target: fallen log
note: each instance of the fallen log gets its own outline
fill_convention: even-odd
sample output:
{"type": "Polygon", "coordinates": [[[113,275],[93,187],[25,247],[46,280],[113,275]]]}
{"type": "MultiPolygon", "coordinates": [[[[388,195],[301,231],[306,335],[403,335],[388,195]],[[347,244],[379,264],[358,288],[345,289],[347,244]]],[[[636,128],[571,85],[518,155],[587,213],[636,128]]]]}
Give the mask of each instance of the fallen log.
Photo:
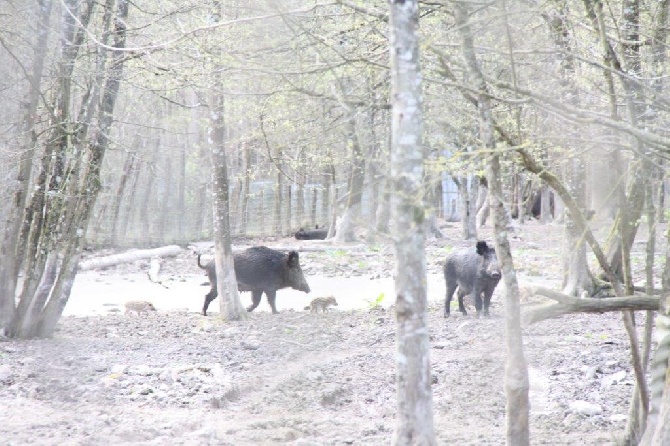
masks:
{"type": "Polygon", "coordinates": [[[530,294],[545,296],[557,302],[524,305],[522,312],[522,325],[526,327],[540,321],[572,313],[601,313],[613,311],[623,311],[627,310],[634,311],[659,311],[660,298],[652,296],[629,296],[609,298],[577,298],[545,288],[530,288],[530,294]]]}
{"type": "MultiPolygon", "coordinates": [[[[321,241],[311,241],[305,244],[285,245],[259,244],[278,251],[287,252],[291,251],[306,252],[320,252],[339,251],[357,253],[355,254],[369,252],[368,247],[364,244],[340,245],[334,245],[321,241]]],[[[204,253],[213,251],[213,246],[208,244],[206,246],[193,244],[188,247],[195,252],[200,252],[204,253]]],[[[231,251],[235,254],[242,252],[252,246],[250,245],[241,245],[239,246],[233,246],[231,251]]]]}
{"type": "Polygon", "coordinates": [[[171,245],[158,248],[142,250],[133,250],[122,253],[101,257],[84,260],[79,263],[79,271],[83,271],[108,267],[123,263],[127,263],[143,259],[157,257],[176,256],[182,252],[182,248],[175,245],[171,245]]]}

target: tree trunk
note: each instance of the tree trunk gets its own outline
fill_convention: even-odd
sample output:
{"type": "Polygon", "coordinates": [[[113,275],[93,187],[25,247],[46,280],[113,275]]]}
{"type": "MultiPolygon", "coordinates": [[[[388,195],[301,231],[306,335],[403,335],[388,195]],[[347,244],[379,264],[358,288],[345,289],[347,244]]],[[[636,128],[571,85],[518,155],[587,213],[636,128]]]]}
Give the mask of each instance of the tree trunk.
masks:
{"type": "Polygon", "coordinates": [[[115,247],[118,243],[118,233],[117,229],[120,222],[120,213],[121,203],[123,198],[128,199],[125,195],[125,191],[128,181],[132,174],[136,157],[134,153],[130,152],[127,155],[116,192],[114,194],[110,213],[108,215],[108,219],[111,219],[113,223],[110,232],[110,244],[115,247]]]}
{"type": "Polygon", "coordinates": [[[21,265],[21,258],[18,254],[21,229],[23,224],[25,208],[30,190],[30,179],[35,153],[36,135],[34,130],[35,120],[48,45],[52,0],[43,0],[38,2],[40,12],[37,27],[37,38],[33,46],[34,50],[33,68],[29,80],[29,87],[24,110],[21,127],[21,132],[24,136],[21,142],[20,153],[18,162],[19,168],[13,191],[8,191],[13,198],[5,223],[0,252],[0,336],[8,335],[15,315],[15,297],[19,272],[21,265]]]}
{"type": "Polygon", "coordinates": [[[318,190],[315,186],[314,188],[312,188],[311,202],[310,211],[310,225],[314,228],[317,223],[317,216],[318,190]]]}
{"type": "MultiPolygon", "coordinates": [[[[71,86],[69,77],[63,77],[56,101],[58,113],[53,114],[60,120],[53,127],[54,136],[49,152],[54,154],[53,163],[47,163],[38,181],[51,192],[41,200],[34,201],[43,207],[44,222],[39,224],[47,230],[39,239],[34,236],[39,232],[32,230],[28,249],[37,248],[40,256],[30,262],[28,267],[33,274],[26,282],[40,280],[39,288],[29,283],[24,287],[15,321],[13,334],[23,337],[50,337],[68,301],[76,273],[80,250],[85,233],[80,229],[87,227],[100,187],[100,170],[109,141],[109,135],[113,121],[113,113],[123,71],[123,52],[100,49],[96,66],[98,79],[105,79],[99,100],[96,92],[90,95],[91,102],[83,101],[80,116],[88,120],[80,122],[79,129],[89,129],[95,110],[99,110],[98,114],[97,133],[90,141],[85,141],[86,131],[71,132],[73,114],[70,109],[71,86]],[[77,147],[88,147],[80,151],[84,156],[73,156],[68,152],[77,147]]],[[[68,5],[69,11],[65,16],[66,36],[63,41],[64,55],[61,66],[64,72],[71,72],[83,39],[83,31],[93,10],[94,3],[83,4],[81,9],[74,2],[68,5]]],[[[103,26],[107,31],[102,43],[113,37],[112,47],[119,49],[125,47],[128,1],[119,0],[113,21],[114,1],[108,0],[104,7],[103,26]]]]}
{"type": "MultiPolygon", "coordinates": [[[[93,8],[92,2],[79,5],[74,3],[68,5],[71,9],[64,15],[63,24],[64,30],[61,42],[61,58],[59,62],[59,80],[53,104],[53,119],[49,141],[42,157],[41,171],[33,188],[34,193],[24,219],[21,231],[22,249],[16,252],[18,262],[26,261],[23,287],[14,319],[11,323],[10,336],[18,336],[20,327],[26,326],[32,337],[38,323],[32,318],[29,325],[25,322],[34,303],[39,284],[43,282],[45,290],[49,285],[41,279],[49,270],[44,268],[47,261],[47,253],[55,255],[58,251],[56,240],[63,237],[61,219],[66,188],[76,183],[77,173],[63,177],[65,153],[81,141],[75,141],[72,126],[70,106],[71,96],[71,77],[80,47],[84,37],[83,29],[77,26],[77,20],[85,28],[89,21],[93,8]],[[57,178],[68,178],[64,181],[58,181],[57,178]]],[[[42,311],[42,303],[37,310],[42,311]]],[[[67,233],[65,240],[71,235],[67,233]]]]}
{"type": "Polygon", "coordinates": [[[335,169],[332,163],[331,153],[329,149],[328,157],[329,161],[323,174],[323,184],[324,186],[321,191],[321,217],[329,229],[328,237],[330,238],[334,235],[335,227],[335,218],[332,214],[336,214],[335,208],[331,208],[331,191],[334,187],[335,181],[335,169]]]}
{"type": "MultiPolygon", "coordinates": [[[[213,68],[213,90],[209,112],[209,135],[212,169],[213,217],[215,252],[215,262],[217,278],[217,287],[221,316],[226,320],[243,320],[248,318],[247,313],[240,300],[234,266],[231,238],[231,230],[229,218],[230,209],[229,182],[225,149],[224,94],[223,95],[222,66],[213,68]]],[[[221,14],[220,5],[215,2],[213,12],[217,22],[221,14]]]]}
{"type": "Polygon", "coordinates": [[[527,366],[523,352],[523,344],[520,317],[520,310],[518,286],[509,243],[507,239],[507,226],[506,215],[503,205],[503,197],[499,155],[495,151],[496,146],[494,125],[487,85],[481,72],[474,48],[473,34],[470,27],[467,6],[463,3],[456,3],[454,7],[455,22],[462,38],[462,49],[469,77],[477,94],[481,142],[491,154],[488,160],[486,171],[489,187],[489,198],[494,224],[494,243],[502,269],[505,286],[505,310],[507,355],[505,371],[505,388],[507,400],[506,411],[506,422],[507,426],[506,443],[510,445],[530,445],[529,428],[529,383],[527,366]]]}
{"type": "Polygon", "coordinates": [[[287,197],[286,201],[287,205],[286,214],[286,221],[284,226],[287,230],[287,233],[289,233],[293,227],[292,220],[292,200],[293,202],[292,191],[293,189],[291,184],[288,184],[286,188],[287,193],[287,197]]]}
{"type": "Polygon", "coordinates": [[[357,123],[353,111],[349,111],[350,140],[352,145],[351,162],[351,170],[349,182],[348,198],[347,207],[344,212],[334,238],[336,242],[341,243],[353,242],[357,240],[354,230],[355,231],[361,211],[361,204],[365,175],[365,160],[363,155],[357,128],[357,123]]]}
{"type": "MultiPolygon", "coordinates": [[[[61,250],[63,258],[50,298],[40,318],[37,328],[37,335],[41,337],[51,337],[67,303],[76,274],[80,256],[80,250],[85,236],[79,230],[88,226],[101,185],[100,172],[106,151],[109,145],[115,106],[123,74],[125,55],[121,49],[125,48],[126,38],[126,26],[129,7],[128,0],[118,0],[116,14],[113,21],[113,48],[118,50],[109,52],[109,73],[103,88],[98,119],[97,133],[89,145],[90,149],[89,161],[79,192],[80,199],[68,204],[67,212],[69,224],[64,227],[64,235],[61,250]]],[[[107,1],[105,13],[111,15],[114,6],[112,0],[107,1]]],[[[71,184],[76,185],[74,176],[71,184]]]]}
{"type": "Polygon", "coordinates": [[[243,178],[238,178],[237,184],[233,189],[232,205],[232,209],[229,214],[230,215],[229,219],[232,218],[231,231],[231,237],[240,233],[238,229],[241,223],[241,208],[242,204],[243,182],[243,178]]]}
{"type": "MultiPolygon", "coordinates": [[[[304,150],[300,150],[297,160],[298,166],[296,170],[296,191],[295,195],[296,203],[295,222],[299,227],[305,224],[306,220],[305,215],[305,178],[306,174],[305,169],[305,155],[304,150]]],[[[292,226],[290,229],[294,229],[292,226]]]]}
{"type": "Polygon", "coordinates": [[[212,174],[213,214],[216,274],[221,316],[227,320],[239,320],[247,318],[247,313],[240,301],[234,267],[229,217],[229,187],[224,137],[225,133],[224,112],[224,98],[222,92],[220,74],[216,73],[215,78],[215,91],[210,108],[210,131],[212,174]]]}
{"type": "Polygon", "coordinates": [[[186,168],[187,164],[186,159],[186,147],[182,144],[179,148],[179,157],[178,174],[179,178],[177,194],[177,212],[175,212],[176,222],[177,226],[176,231],[176,239],[180,242],[186,241],[186,235],[185,231],[187,211],[186,206],[186,168]]]}
{"type": "Polygon", "coordinates": [[[172,213],[172,202],[171,202],[173,182],[173,163],[170,156],[165,156],[164,161],[165,171],[162,180],[159,179],[157,190],[157,198],[158,212],[154,215],[155,227],[156,231],[155,235],[158,240],[166,240],[168,236],[172,234],[172,229],[173,221],[169,217],[172,213]]]}
{"type": "Polygon", "coordinates": [[[381,188],[382,192],[375,215],[376,219],[375,229],[378,234],[389,234],[390,208],[390,200],[391,196],[387,179],[383,179],[381,188]]]}
{"type": "Polygon", "coordinates": [[[241,213],[238,219],[238,228],[237,233],[242,236],[246,236],[247,232],[249,209],[249,204],[250,184],[252,172],[251,169],[251,152],[249,143],[244,143],[243,146],[244,167],[242,189],[242,194],[241,213]]]}
{"type": "MultiPolygon", "coordinates": [[[[338,207],[338,197],[336,181],[336,173],[334,163],[333,165],[332,160],[329,164],[329,172],[326,176],[329,185],[328,189],[330,193],[327,200],[330,204],[330,217],[329,219],[330,223],[327,238],[333,238],[337,229],[338,207]]],[[[325,198],[323,202],[326,202],[325,198]]]]}
{"type": "MultiPolygon", "coordinates": [[[[670,443],[670,387],[668,383],[668,371],[670,355],[670,295],[666,294],[660,301],[660,306],[656,321],[656,335],[658,342],[650,370],[651,380],[649,387],[650,391],[650,406],[643,435],[639,443],[640,446],[661,446],[670,443]]],[[[663,292],[668,292],[666,287],[663,292]]]]}
{"type": "MultiPolygon", "coordinates": [[[[584,290],[591,294],[594,288],[593,281],[586,258],[586,248],[582,234],[576,227],[572,214],[568,213],[561,216],[565,222],[563,252],[563,292],[568,295],[579,296],[584,290]]],[[[574,59],[570,32],[563,8],[559,7],[553,14],[546,14],[545,18],[553,38],[557,56],[560,60],[561,74],[560,83],[567,102],[573,106],[577,106],[579,102],[578,90],[574,88],[576,73],[576,63],[574,59]]],[[[564,182],[567,186],[570,194],[582,212],[586,206],[585,183],[586,171],[583,150],[573,150],[574,156],[565,164],[564,177],[564,182]]],[[[549,214],[548,210],[550,206],[547,186],[545,184],[541,200],[541,221],[547,223],[549,214]]]]}
{"type": "MultiPolygon", "coordinates": [[[[541,199],[540,210],[541,214],[540,219],[541,223],[546,224],[550,223],[553,219],[554,210],[551,202],[553,194],[548,186],[543,186],[540,193],[540,201],[541,199]]],[[[579,181],[583,181],[583,179],[579,181]]]]}
{"type": "Polygon", "coordinates": [[[259,199],[259,204],[260,226],[260,233],[263,237],[264,236],[266,235],[265,228],[265,211],[264,202],[265,204],[264,196],[264,192],[261,188],[259,199]]]}
{"type": "Polygon", "coordinates": [[[132,244],[136,244],[136,234],[133,232],[132,234],[128,234],[129,223],[136,217],[134,211],[137,207],[137,197],[139,189],[139,180],[142,175],[142,165],[137,163],[133,172],[128,195],[122,214],[124,217],[121,222],[120,231],[123,235],[124,245],[132,244]]]}
{"type": "Polygon", "coordinates": [[[487,183],[485,180],[480,182],[479,186],[476,209],[477,209],[476,218],[476,229],[482,228],[485,224],[490,212],[490,201],[488,198],[489,193],[487,183]]]}
{"type": "Polygon", "coordinates": [[[140,231],[144,244],[149,244],[151,237],[152,227],[150,218],[152,201],[151,199],[154,193],[155,173],[155,168],[161,141],[160,135],[156,135],[155,145],[153,149],[152,160],[148,170],[147,181],[143,191],[143,196],[139,205],[139,220],[141,224],[140,231]]]}
{"type": "MultiPolygon", "coordinates": [[[[284,187],[283,185],[284,181],[283,174],[279,168],[277,168],[276,177],[274,199],[273,229],[275,235],[280,236],[283,234],[282,223],[282,217],[283,191],[284,187]]],[[[281,158],[281,153],[278,147],[275,157],[277,164],[281,158]]]]}
{"type": "Polygon", "coordinates": [[[392,220],[396,266],[396,349],[397,422],[393,440],[394,445],[436,445],[433,421],[431,380],[427,323],[427,304],[425,242],[423,223],[425,211],[421,196],[424,187],[423,170],[423,149],[421,143],[421,102],[418,33],[418,0],[392,0],[390,4],[391,82],[392,119],[391,182],[394,193],[392,199],[392,220]]]}

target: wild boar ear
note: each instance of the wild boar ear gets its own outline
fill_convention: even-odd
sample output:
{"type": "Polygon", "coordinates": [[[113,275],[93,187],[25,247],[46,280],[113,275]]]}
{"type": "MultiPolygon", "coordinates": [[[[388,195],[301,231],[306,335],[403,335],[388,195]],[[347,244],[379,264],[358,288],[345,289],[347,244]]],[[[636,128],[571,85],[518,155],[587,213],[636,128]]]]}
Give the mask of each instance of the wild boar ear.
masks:
{"type": "Polygon", "coordinates": [[[288,260],[287,262],[289,266],[298,265],[299,263],[299,255],[297,251],[290,251],[288,255],[288,260]]]}
{"type": "Polygon", "coordinates": [[[484,241],[478,241],[476,245],[476,251],[478,255],[483,255],[487,253],[488,247],[487,243],[484,241]]]}

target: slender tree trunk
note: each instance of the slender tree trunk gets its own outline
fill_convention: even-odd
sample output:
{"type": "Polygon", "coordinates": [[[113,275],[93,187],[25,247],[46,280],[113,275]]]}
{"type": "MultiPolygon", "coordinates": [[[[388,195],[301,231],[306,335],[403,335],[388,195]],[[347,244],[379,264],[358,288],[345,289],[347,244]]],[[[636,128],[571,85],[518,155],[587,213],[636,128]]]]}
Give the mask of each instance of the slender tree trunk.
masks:
{"type": "MultiPolygon", "coordinates": [[[[229,182],[225,144],[226,129],[224,119],[224,100],[222,74],[222,67],[215,67],[213,75],[213,90],[211,102],[209,109],[209,138],[211,154],[212,171],[213,216],[217,286],[221,316],[227,320],[243,320],[247,318],[247,313],[240,301],[234,266],[234,259],[232,249],[232,238],[229,217],[230,209],[229,182]]],[[[221,17],[221,6],[216,2],[213,11],[215,17],[221,17]]]]}
{"type": "MultiPolygon", "coordinates": [[[[274,234],[280,236],[283,234],[282,221],[283,189],[284,189],[284,178],[280,169],[277,169],[276,176],[274,200],[273,228],[274,234]]],[[[275,156],[278,163],[281,158],[281,153],[279,147],[275,156]]]]}
{"type": "Polygon", "coordinates": [[[296,171],[296,195],[295,193],[296,204],[295,221],[298,226],[302,226],[305,222],[305,187],[304,189],[306,175],[305,168],[305,160],[304,162],[305,155],[304,150],[300,150],[298,157],[298,167],[296,171]]]}
{"type": "MultiPolygon", "coordinates": [[[[331,201],[331,183],[334,183],[331,179],[331,170],[329,165],[323,173],[322,177],[322,181],[323,187],[321,190],[321,203],[320,218],[329,228],[331,221],[329,209],[331,201]]],[[[332,226],[333,230],[334,232],[334,226],[332,226]]],[[[332,236],[330,233],[328,236],[332,236]]],[[[334,168],[332,170],[334,173],[334,168]]]]}
{"type": "Polygon", "coordinates": [[[242,204],[243,182],[243,178],[238,178],[237,185],[233,188],[232,209],[230,213],[234,222],[231,226],[231,236],[239,234],[238,230],[233,228],[239,228],[241,221],[241,208],[242,204]]]}
{"type": "MultiPolygon", "coordinates": [[[[68,301],[76,274],[80,256],[80,251],[85,234],[78,233],[79,229],[87,227],[101,186],[100,173],[105,154],[110,142],[109,136],[113,123],[114,110],[123,74],[125,54],[121,51],[110,51],[109,74],[102,90],[98,120],[97,133],[90,143],[90,152],[87,170],[83,178],[79,199],[68,205],[69,224],[64,227],[65,241],[62,246],[63,260],[49,300],[40,318],[37,328],[37,335],[41,337],[51,337],[68,301]]],[[[129,9],[128,0],[118,0],[113,25],[113,47],[119,50],[125,48],[126,38],[126,26],[129,9]]],[[[105,13],[111,15],[114,5],[113,0],[107,0],[105,13]]],[[[73,178],[72,185],[76,184],[73,178]]]]}
{"type": "Polygon", "coordinates": [[[0,233],[2,240],[0,247],[0,336],[8,335],[15,315],[15,297],[19,272],[21,265],[21,256],[18,255],[21,230],[23,224],[25,209],[30,189],[30,181],[35,153],[36,135],[34,129],[36,112],[39,100],[45,60],[48,47],[47,43],[49,35],[52,0],[42,0],[37,2],[39,10],[37,29],[37,38],[34,45],[34,55],[32,71],[28,80],[29,87],[26,101],[23,105],[24,109],[20,133],[24,136],[20,142],[19,169],[13,191],[8,191],[13,198],[4,227],[4,233],[0,233]]]}
{"type": "Polygon", "coordinates": [[[363,154],[357,129],[357,124],[355,116],[351,110],[349,119],[350,135],[352,146],[351,160],[352,166],[350,175],[347,207],[342,216],[335,238],[338,243],[356,242],[357,238],[354,231],[357,225],[361,212],[361,205],[365,175],[365,160],[363,154]]]}
{"type": "Polygon", "coordinates": [[[227,320],[238,320],[247,318],[246,311],[240,301],[234,267],[229,217],[229,187],[224,137],[225,133],[224,112],[224,98],[221,92],[221,85],[220,74],[215,74],[215,83],[217,87],[210,108],[210,135],[212,170],[213,214],[215,250],[215,261],[216,265],[218,293],[220,301],[220,311],[223,318],[227,320]]]}
{"type": "Polygon", "coordinates": [[[165,170],[162,181],[159,179],[157,191],[157,195],[159,210],[154,216],[156,232],[156,238],[161,241],[167,240],[168,236],[172,236],[173,222],[171,218],[173,205],[172,201],[173,177],[173,161],[169,155],[164,158],[165,170]]]}
{"type": "Polygon", "coordinates": [[[293,189],[291,184],[288,184],[286,188],[287,194],[287,198],[286,221],[284,226],[287,228],[287,234],[291,230],[293,226],[292,221],[292,200],[293,202],[292,191],[293,189]]]}
{"type": "Polygon", "coordinates": [[[325,175],[329,185],[328,190],[329,191],[328,200],[323,201],[330,203],[330,214],[329,218],[330,224],[327,238],[331,238],[335,235],[337,228],[338,206],[338,196],[336,182],[336,173],[334,163],[333,165],[332,160],[329,164],[329,172],[325,175]]]}
{"type": "MultiPolygon", "coordinates": [[[[540,219],[541,223],[546,224],[550,223],[554,219],[553,215],[554,211],[551,202],[552,197],[552,193],[549,187],[545,186],[541,190],[541,215],[540,219]]],[[[583,271],[586,265],[577,266],[578,271],[583,271]]],[[[584,255],[584,261],[586,258],[584,253],[584,255]]]]}
{"type": "Polygon", "coordinates": [[[424,156],[421,141],[421,105],[418,30],[418,0],[391,0],[390,5],[391,81],[392,88],[391,99],[393,106],[392,121],[391,182],[394,193],[392,199],[392,219],[396,268],[396,321],[397,325],[396,344],[396,368],[397,404],[396,429],[393,440],[394,445],[436,445],[432,411],[432,398],[427,317],[426,265],[424,248],[425,238],[423,228],[425,213],[422,195],[424,186],[423,171],[424,156]]]}
{"type": "Polygon", "coordinates": [[[317,208],[318,200],[318,190],[316,187],[312,188],[311,202],[310,211],[310,224],[313,228],[317,223],[317,212],[318,206],[317,208]]]}
{"type": "MultiPolygon", "coordinates": [[[[583,291],[592,293],[594,286],[586,258],[586,246],[581,233],[577,228],[572,215],[568,213],[561,216],[565,222],[563,252],[563,293],[572,296],[580,296],[583,291]]],[[[544,15],[553,38],[557,56],[560,60],[561,76],[560,83],[567,102],[573,106],[577,106],[579,102],[578,90],[573,87],[576,74],[576,62],[573,55],[571,32],[565,16],[566,12],[562,4],[558,4],[557,10],[544,15]]],[[[564,164],[565,182],[571,195],[582,211],[586,208],[585,182],[586,172],[584,156],[581,150],[577,150],[572,158],[564,164]]],[[[548,188],[543,186],[541,218],[544,223],[548,221],[549,213],[548,188]]]]}
{"type": "Polygon", "coordinates": [[[471,236],[470,239],[477,239],[477,210],[478,212],[477,202],[479,195],[479,179],[473,175],[470,180],[469,194],[468,203],[467,217],[468,232],[471,236]]]}
{"type": "Polygon", "coordinates": [[[155,193],[155,185],[154,187],[156,172],[155,168],[158,155],[157,153],[159,149],[161,140],[160,135],[156,135],[156,140],[152,156],[152,160],[147,173],[147,182],[143,191],[143,196],[139,208],[139,220],[141,223],[141,233],[144,244],[148,244],[152,239],[151,211],[152,201],[152,197],[155,193]]]}
{"type": "Polygon", "coordinates": [[[390,208],[390,202],[391,196],[387,179],[383,179],[381,189],[382,191],[376,212],[376,222],[375,229],[378,234],[389,234],[390,208]]]}
{"type": "Polygon", "coordinates": [[[527,366],[523,352],[523,344],[520,317],[520,310],[518,286],[509,243],[507,239],[507,220],[504,208],[499,155],[495,151],[496,146],[494,124],[487,86],[479,66],[474,48],[473,34],[469,24],[469,14],[465,3],[456,3],[454,8],[455,14],[455,22],[462,38],[462,49],[469,76],[476,91],[480,125],[480,138],[484,146],[492,153],[489,157],[486,170],[489,187],[489,198],[495,229],[494,242],[497,254],[502,267],[506,298],[505,303],[506,338],[507,355],[505,371],[505,388],[507,400],[506,413],[506,444],[511,445],[530,445],[529,426],[529,383],[527,366]]]}
{"type": "Polygon", "coordinates": [[[185,232],[187,211],[186,206],[186,148],[183,144],[179,149],[179,157],[178,174],[179,178],[177,194],[177,203],[176,207],[178,211],[175,214],[177,227],[176,230],[176,238],[180,243],[186,240],[185,232]]]}
{"type": "Polygon", "coordinates": [[[119,230],[117,230],[119,223],[121,223],[120,212],[122,199],[129,199],[125,195],[125,191],[128,181],[132,174],[136,157],[135,153],[129,152],[127,155],[116,192],[113,198],[111,210],[107,217],[113,221],[110,233],[110,244],[115,247],[118,243],[119,230]]]}
{"type": "Polygon", "coordinates": [[[66,152],[78,143],[74,139],[70,106],[72,81],[71,77],[84,37],[83,29],[77,26],[77,21],[86,28],[93,10],[93,2],[78,4],[71,2],[63,20],[64,31],[61,41],[61,58],[59,62],[59,80],[53,106],[51,133],[42,159],[41,170],[34,186],[34,193],[24,219],[21,231],[22,248],[16,254],[18,261],[26,260],[23,289],[20,295],[18,307],[11,325],[10,335],[15,336],[19,335],[19,327],[27,326],[31,337],[36,330],[37,323],[35,319],[27,320],[32,303],[36,298],[36,292],[40,283],[44,283],[44,289],[48,286],[42,279],[48,254],[57,252],[56,241],[59,237],[65,190],[75,179],[64,175],[66,152]],[[58,178],[66,180],[58,182],[58,178]]]}
{"type": "Polygon", "coordinates": [[[476,230],[484,226],[489,215],[490,211],[490,202],[487,195],[489,195],[487,182],[488,181],[484,180],[480,182],[478,192],[476,210],[477,208],[476,219],[476,230]]]}
{"type": "Polygon", "coordinates": [[[142,173],[142,166],[139,162],[136,163],[133,171],[127,199],[125,203],[123,212],[122,213],[123,217],[121,221],[120,231],[123,235],[124,245],[133,244],[136,242],[136,233],[128,234],[128,228],[130,223],[135,217],[134,211],[137,207],[137,199],[139,180],[142,173]]]}
{"type": "Polygon", "coordinates": [[[460,209],[463,240],[477,239],[476,222],[476,203],[478,195],[478,187],[476,183],[477,180],[473,177],[463,176],[458,179],[458,184],[460,200],[460,209]]]}
{"type": "Polygon", "coordinates": [[[261,190],[259,196],[259,204],[260,226],[260,233],[263,237],[264,236],[266,235],[265,226],[265,209],[264,205],[265,201],[264,196],[264,192],[265,191],[261,190]]]}
{"type": "Polygon", "coordinates": [[[241,214],[238,219],[239,224],[237,232],[242,236],[246,236],[247,231],[249,208],[249,204],[250,184],[252,172],[251,169],[251,152],[249,143],[245,143],[243,146],[244,168],[242,188],[242,193],[241,214]]]}

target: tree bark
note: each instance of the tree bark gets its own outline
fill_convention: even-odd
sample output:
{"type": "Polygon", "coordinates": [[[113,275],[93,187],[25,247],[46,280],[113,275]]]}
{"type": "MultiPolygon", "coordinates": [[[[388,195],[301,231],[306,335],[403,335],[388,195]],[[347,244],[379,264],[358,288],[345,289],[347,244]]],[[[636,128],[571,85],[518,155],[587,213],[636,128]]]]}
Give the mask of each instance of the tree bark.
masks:
{"type": "Polygon", "coordinates": [[[537,294],[554,300],[558,303],[543,304],[538,306],[529,306],[524,310],[523,319],[523,325],[527,326],[540,321],[572,313],[582,313],[586,312],[599,313],[615,311],[657,311],[659,308],[659,298],[652,296],[626,296],[603,299],[595,298],[578,298],[551,290],[543,288],[530,289],[530,294],[537,294]]]}
{"type": "MultiPolygon", "coordinates": [[[[280,169],[276,165],[276,174],[275,187],[274,202],[273,225],[273,230],[275,235],[279,236],[283,235],[282,222],[282,209],[283,199],[284,179],[283,174],[280,169]]],[[[281,152],[279,146],[275,155],[276,163],[279,163],[281,158],[281,152]]]]}
{"type": "Polygon", "coordinates": [[[334,237],[336,242],[343,243],[358,241],[354,231],[357,225],[361,210],[361,205],[365,173],[365,160],[363,154],[357,129],[356,118],[352,110],[348,110],[351,115],[349,118],[350,139],[352,147],[351,158],[351,171],[349,180],[348,197],[347,206],[343,214],[336,233],[334,237]]]}
{"type": "Polygon", "coordinates": [[[495,129],[487,85],[480,68],[474,48],[473,33],[469,24],[469,13],[465,3],[459,2],[454,5],[455,21],[461,36],[463,55],[472,87],[477,93],[477,105],[480,127],[480,139],[489,154],[486,171],[489,188],[489,199],[494,225],[494,244],[502,269],[505,286],[505,312],[507,356],[505,370],[505,390],[507,399],[506,410],[506,444],[511,445],[530,445],[529,426],[529,383],[527,366],[523,352],[518,285],[507,234],[508,224],[504,208],[499,156],[496,151],[495,129]]]}
{"type": "MultiPolygon", "coordinates": [[[[587,291],[591,295],[594,288],[592,276],[588,268],[586,257],[586,247],[581,233],[572,218],[571,213],[560,216],[565,223],[564,232],[563,255],[563,292],[575,296],[580,296],[583,291],[587,291]]],[[[576,64],[573,54],[571,31],[565,15],[565,8],[559,4],[556,9],[544,15],[556,48],[556,55],[560,62],[560,81],[561,89],[567,103],[575,108],[579,103],[579,90],[575,88],[576,64]]],[[[575,202],[581,210],[585,210],[585,179],[586,173],[584,155],[582,150],[571,148],[571,156],[569,161],[564,163],[564,183],[575,202]]],[[[549,215],[548,188],[543,186],[541,220],[546,223],[549,215]]]]}
{"type": "Polygon", "coordinates": [[[224,136],[225,125],[223,116],[224,110],[224,98],[220,88],[222,84],[218,72],[215,76],[215,90],[210,108],[210,129],[212,176],[213,210],[213,217],[217,282],[221,316],[227,320],[242,320],[247,318],[247,314],[240,300],[235,273],[231,239],[229,215],[229,188],[224,136]]]}
{"type": "Polygon", "coordinates": [[[125,195],[125,189],[134,169],[135,157],[135,153],[129,152],[125,161],[117,189],[114,195],[110,213],[108,215],[108,219],[112,220],[112,226],[110,230],[110,244],[113,246],[117,246],[119,233],[118,228],[119,223],[121,223],[120,216],[121,203],[123,198],[128,199],[125,195]]]}
{"type": "Polygon", "coordinates": [[[13,191],[8,191],[13,198],[5,223],[0,250],[0,335],[8,335],[15,315],[15,297],[20,267],[22,262],[19,253],[19,241],[24,218],[25,208],[30,190],[30,181],[35,153],[36,135],[34,129],[36,112],[38,105],[46,55],[48,47],[47,43],[49,35],[52,0],[43,0],[38,2],[39,11],[37,27],[37,38],[33,46],[34,50],[33,68],[28,81],[29,86],[21,126],[21,132],[24,136],[21,142],[18,173],[13,191]]]}
{"type": "Polygon", "coordinates": [[[142,165],[139,161],[135,166],[132,175],[127,199],[124,205],[124,209],[122,213],[124,217],[121,222],[120,227],[120,231],[124,236],[125,244],[135,244],[137,241],[137,234],[134,232],[130,234],[128,232],[129,223],[136,217],[134,211],[137,207],[137,197],[139,190],[139,180],[143,173],[142,165]]]}
{"type": "Polygon", "coordinates": [[[237,233],[242,236],[246,236],[247,232],[249,209],[249,205],[250,185],[252,173],[251,166],[251,152],[250,145],[248,142],[243,144],[243,165],[244,173],[243,171],[241,206],[240,214],[238,218],[238,224],[237,233]]]}
{"type": "MultiPolygon", "coordinates": [[[[229,217],[230,211],[229,183],[225,142],[224,99],[222,73],[222,67],[216,65],[213,70],[213,88],[209,110],[209,135],[212,171],[213,215],[215,254],[215,262],[217,278],[217,287],[221,316],[227,320],[242,320],[247,319],[248,315],[240,300],[234,266],[231,229],[229,217]]],[[[221,6],[217,1],[212,9],[217,21],[222,13],[221,6]]],[[[282,189],[277,189],[279,195],[282,189]]]]}
{"type": "Polygon", "coordinates": [[[396,263],[396,321],[397,325],[396,344],[396,368],[397,404],[396,429],[393,440],[394,445],[436,445],[433,422],[431,381],[427,321],[427,304],[425,242],[423,227],[425,211],[422,201],[422,192],[424,187],[423,170],[424,153],[421,143],[421,103],[418,28],[418,0],[391,0],[390,5],[391,99],[393,106],[392,121],[391,182],[394,193],[392,197],[392,230],[396,263]]]}
{"type": "Polygon", "coordinates": [[[476,205],[478,194],[478,180],[471,175],[469,176],[463,176],[458,179],[458,185],[460,201],[460,213],[462,229],[462,234],[463,240],[477,239],[476,211],[477,213],[476,205]]]}
{"type": "Polygon", "coordinates": [[[487,220],[490,213],[490,202],[488,198],[488,186],[486,181],[481,181],[479,186],[476,209],[477,209],[476,218],[476,228],[478,229],[482,228],[485,224],[487,220]]]}

